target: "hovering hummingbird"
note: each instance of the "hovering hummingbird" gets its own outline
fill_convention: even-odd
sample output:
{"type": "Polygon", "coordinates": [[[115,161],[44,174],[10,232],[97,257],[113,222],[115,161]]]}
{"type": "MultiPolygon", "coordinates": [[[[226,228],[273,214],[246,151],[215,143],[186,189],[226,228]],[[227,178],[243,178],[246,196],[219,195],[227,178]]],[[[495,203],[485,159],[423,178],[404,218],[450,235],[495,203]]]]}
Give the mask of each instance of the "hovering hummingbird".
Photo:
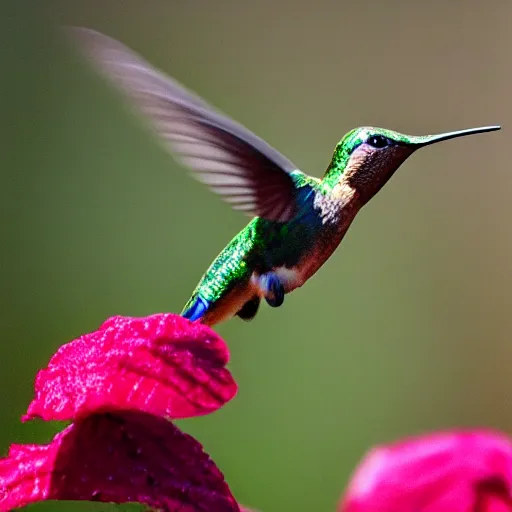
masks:
{"type": "Polygon", "coordinates": [[[272,307],[282,306],[285,294],[303,285],[324,263],[339,245],[359,210],[382,188],[402,163],[418,149],[442,141],[472,134],[499,130],[500,126],[488,126],[433,135],[415,136],[375,127],[361,127],[349,131],[336,146],[332,158],[322,179],[309,176],[276,150],[242,126],[214,110],[201,99],[156,69],[121,43],[90,29],[71,28],[71,34],[94,63],[128,95],[136,109],[156,132],[168,150],[193,171],[195,176],[237,209],[255,217],[231,241],[206,271],[182,312],[186,318],[213,325],[237,316],[245,320],[254,319],[262,298],[272,307]]]}

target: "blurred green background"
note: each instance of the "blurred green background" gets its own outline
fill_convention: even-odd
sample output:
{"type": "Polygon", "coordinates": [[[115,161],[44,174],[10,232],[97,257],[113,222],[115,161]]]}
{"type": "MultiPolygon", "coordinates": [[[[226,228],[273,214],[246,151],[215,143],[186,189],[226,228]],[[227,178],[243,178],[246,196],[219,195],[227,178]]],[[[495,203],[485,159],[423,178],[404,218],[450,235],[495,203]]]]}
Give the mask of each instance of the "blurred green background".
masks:
{"type": "MultiPolygon", "coordinates": [[[[46,442],[61,425],[36,423],[21,425],[18,420],[32,397],[33,377],[62,343],[98,327],[105,318],[117,314],[140,316],[163,311],[179,312],[209,263],[246,221],[173,162],[134,116],[127,112],[121,96],[87,66],[57,31],[60,23],[91,27],[119,39],[275,146],[305,171],[321,177],[337,141],[349,128],[369,124],[420,134],[498,123],[505,127],[501,132],[452,141],[425,149],[413,156],[374,200],[359,215],[340,248],[312,280],[287,298],[282,309],[263,308],[250,325],[236,319],[217,327],[232,349],[231,369],[240,386],[238,397],[214,415],[180,422],[180,427],[197,437],[220,466],[239,502],[266,512],[333,511],[352,470],[369,446],[411,434],[450,427],[489,426],[511,432],[512,223],[510,148],[512,117],[512,3],[507,1],[355,2],[260,0],[252,2],[192,0],[184,1],[83,0],[35,2],[3,0],[0,21],[1,110],[2,134],[0,203],[2,210],[1,262],[0,445],[3,453],[11,442],[46,442]]],[[[29,507],[40,510],[132,510],[122,506],[50,503],[29,507]]]]}

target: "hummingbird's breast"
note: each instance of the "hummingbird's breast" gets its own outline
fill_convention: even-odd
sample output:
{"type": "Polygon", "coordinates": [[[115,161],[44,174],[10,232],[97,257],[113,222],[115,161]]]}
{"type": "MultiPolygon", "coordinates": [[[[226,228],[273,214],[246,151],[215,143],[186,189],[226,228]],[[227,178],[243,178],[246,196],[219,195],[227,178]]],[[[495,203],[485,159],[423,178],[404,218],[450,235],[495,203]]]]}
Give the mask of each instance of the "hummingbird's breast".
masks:
{"type": "Polygon", "coordinates": [[[317,272],[320,268],[330,257],[338,247],[347,231],[355,215],[351,216],[345,215],[342,221],[337,226],[332,226],[322,229],[315,241],[308,250],[305,251],[304,256],[292,270],[287,268],[277,269],[276,273],[284,278],[286,291],[290,292],[301,286],[317,272]]]}
{"type": "Polygon", "coordinates": [[[354,190],[347,185],[341,184],[329,194],[324,194],[317,192],[314,196],[310,209],[292,221],[281,239],[282,251],[288,254],[279,264],[273,265],[274,272],[278,275],[287,293],[303,285],[308,279],[314,275],[338,247],[350,226],[360,207],[354,190]]]}

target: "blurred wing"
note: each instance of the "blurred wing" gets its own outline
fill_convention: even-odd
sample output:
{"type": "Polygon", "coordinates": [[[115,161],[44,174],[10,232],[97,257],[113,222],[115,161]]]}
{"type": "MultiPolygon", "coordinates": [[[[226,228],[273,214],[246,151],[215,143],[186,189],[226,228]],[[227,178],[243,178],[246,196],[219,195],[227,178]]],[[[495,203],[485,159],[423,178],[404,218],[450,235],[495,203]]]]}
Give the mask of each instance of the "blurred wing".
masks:
{"type": "Polygon", "coordinates": [[[296,211],[296,189],[290,173],[298,168],[269,145],[239,124],[213,110],[202,99],[185,89],[177,82],[157,70],[121,43],[92,30],[81,28],[69,28],[70,34],[90,59],[119,87],[130,97],[139,111],[150,123],[174,155],[191,169],[196,177],[229,202],[233,208],[270,220],[284,222],[293,217],[296,211]]]}

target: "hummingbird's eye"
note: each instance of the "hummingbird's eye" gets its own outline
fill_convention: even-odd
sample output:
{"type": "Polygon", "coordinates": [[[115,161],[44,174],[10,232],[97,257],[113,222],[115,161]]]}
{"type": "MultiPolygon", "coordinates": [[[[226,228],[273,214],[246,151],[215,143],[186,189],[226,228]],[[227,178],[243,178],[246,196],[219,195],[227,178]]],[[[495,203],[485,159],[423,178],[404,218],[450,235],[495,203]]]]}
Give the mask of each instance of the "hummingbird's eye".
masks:
{"type": "Polygon", "coordinates": [[[367,140],[366,143],[375,148],[383,148],[392,144],[391,140],[381,135],[372,135],[374,136],[370,136],[367,140]]]}

